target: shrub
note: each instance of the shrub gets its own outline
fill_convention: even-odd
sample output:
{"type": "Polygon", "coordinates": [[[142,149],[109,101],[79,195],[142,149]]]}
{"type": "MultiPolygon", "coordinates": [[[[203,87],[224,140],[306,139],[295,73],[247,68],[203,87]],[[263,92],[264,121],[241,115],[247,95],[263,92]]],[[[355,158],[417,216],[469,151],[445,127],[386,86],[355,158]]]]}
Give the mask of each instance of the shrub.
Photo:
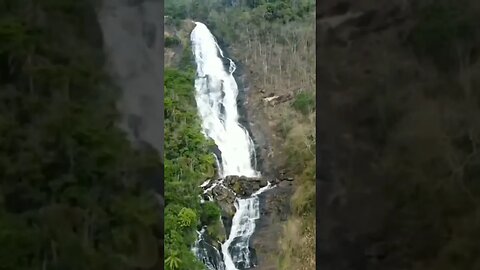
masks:
{"type": "Polygon", "coordinates": [[[309,114],[311,112],[315,109],[316,101],[315,102],[315,97],[312,92],[310,92],[302,91],[296,95],[294,102],[292,103],[292,107],[296,110],[300,112],[305,115],[309,114]]]}
{"type": "Polygon", "coordinates": [[[195,211],[189,208],[182,208],[179,214],[179,223],[180,227],[188,228],[191,227],[196,226],[198,222],[196,213],[195,212],[195,211]]]}
{"type": "Polygon", "coordinates": [[[165,47],[170,48],[177,46],[181,44],[181,40],[178,37],[174,36],[166,36],[165,39],[165,47]]]}
{"type": "Polygon", "coordinates": [[[202,206],[201,220],[202,224],[207,224],[212,223],[219,219],[221,213],[220,210],[216,204],[212,202],[205,202],[202,206]]]}

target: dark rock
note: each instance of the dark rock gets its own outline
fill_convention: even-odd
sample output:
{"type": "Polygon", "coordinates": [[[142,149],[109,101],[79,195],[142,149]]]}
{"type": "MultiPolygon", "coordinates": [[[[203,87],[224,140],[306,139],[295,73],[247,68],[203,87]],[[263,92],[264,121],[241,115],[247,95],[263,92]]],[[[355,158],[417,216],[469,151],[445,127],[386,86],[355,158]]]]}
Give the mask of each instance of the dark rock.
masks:
{"type": "Polygon", "coordinates": [[[219,179],[212,181],[203,188],[206,190],[210,188],[203,197],[207,198],[209,196],[213,197],[221,209],[223,214],[226,219],[232,218],[236,210],[235,207],[235,201],[237,196],[243,198],[249,197],[255,192],[261,188],[268,185],[268,181],[264,178],[255,177],[235,176],[228,176],[223,179],[219,179]],[[212,188],[210,187],[215,186],[212,188]]]}
{"type": "Polygon", "coordinates": [[[219,184],[219,180],[215,180],[207,185],[205,189],[214,185],[216,185],[209,190],[204,194],[204,198],[208,198],[209,195],[214,199],[222,211],[222,215],[227,218],[231,218],[234,214],[236,210],[234,205],[236,197],[232,190],[223,186],[223,185],[219,184]]]}
{"type": "Polygon", "coordinates": [[[290,198],[293,191],[292,187],[288,185],[288,181],[279,182],[280,183],[276,188],[265,191],[259,195],[260,203],[260,209],[261,213],[260,218],[257,222],[257,226],[251,239],[252,243],[251,245],[255,250],[258,260],[255,269],[270,270],[276,269],[276,259],[278,258],[279,248],[278,242],[279,237],[282,233],[284,224],[290,214],[290,198]]]}
{"type": "Polygon", "coordinates": [[[331,15],[342,15],[346,13],[350,10],[351,4],[350,2],[344,1],[340,1],[340,2],[334,5],[331,9],[329,13],[331,15]]]}
{"type": "Polygon", "coordinates": [[[263,187],[267,186],[268,185],[268,181],[267,180],[262,178],[260,181],[260,186],[263,187]]]}
{"type": "Polygon", "coordinates": [[[285,181],[281,181],[278,185],[278,187],[284,188],[290,186],[291,182],[285,181]]]}
{"type": "Polygon", "coordinates": [[[210,148],[210,151],[214,153],[218,160],[221,165],[222,160],[222,158],[221,160],[222,155],[221,151],[216,144],[214,145],[210,148]]]}
{"type": "Polygon", "coordinates": [[[352,19],[351,23],[360,28],[369,26],[373,21],[375,17],[378,13],[376,10],[371,10],[367,12],[366,12],[357,18],[353,19],[352,19]]]}
{"type": "Polygon", "coordinates": [[[255,177],[235,176],[227,176],[224,180],[224,185],[232,190],[239,196],[243,198],[251,196],[255,192],[261,188],[267,186],[268,182],[266,179],[262,178],[255,177]]]}

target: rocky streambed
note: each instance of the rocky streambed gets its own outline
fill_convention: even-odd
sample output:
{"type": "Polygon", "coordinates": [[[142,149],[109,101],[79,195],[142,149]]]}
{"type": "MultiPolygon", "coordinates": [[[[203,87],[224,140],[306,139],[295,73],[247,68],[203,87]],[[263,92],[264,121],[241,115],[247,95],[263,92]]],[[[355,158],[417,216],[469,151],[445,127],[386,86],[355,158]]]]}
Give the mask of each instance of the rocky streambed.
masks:
{"type": "Polygon", "coordinates": [[[277,226],[286,220],[289,213],[289,197],[293,184],[293,178],[284,176],[275,178],[259,177],[231,176],[227,176],[222,178],[208,180],[201,185],[204,191],[202,200],[207,201],[214,201],[221,209],[221,217],[223,228],[220,229],[220,236],[218,233],[219,228],[203,228],[205,237],[204,240],[205,245],[210,245],[220,249],[221,241],[223,236],[228,237],[229,236],[233,217],[236,211],[235,203],[237,199],[245,199],[255,195],[257,191],[268,186],[274,187],[257,195],[260,202],[260,219],[256,221],[257,227],[253,236],[252,236],[250,245],[252,254],[255,254],[253,259],[256,261],[257,269],[276,269],[276,262],[275,251],[278,247],[278,236],[281,232],[281,226],[277,226]],[[210,231],[211,229],[217,232],[210,231]]]}
{"type": "MultiPolygon", "coordinates": [[[[221,178],[214,180],[208,180],[201,186],[204,189],[203,200],[215,201],[221,208],[224,216],[231,219],[236,210],[234,205],[236,198],[247,198],[249,197],[261,188],[266,186],[270,183],[267,179],[258,177],[232,176],[226,176],[225,178],[221,178]]],[[[272,181],[271,185],[274,184],[278,181],[272,181]]]]}

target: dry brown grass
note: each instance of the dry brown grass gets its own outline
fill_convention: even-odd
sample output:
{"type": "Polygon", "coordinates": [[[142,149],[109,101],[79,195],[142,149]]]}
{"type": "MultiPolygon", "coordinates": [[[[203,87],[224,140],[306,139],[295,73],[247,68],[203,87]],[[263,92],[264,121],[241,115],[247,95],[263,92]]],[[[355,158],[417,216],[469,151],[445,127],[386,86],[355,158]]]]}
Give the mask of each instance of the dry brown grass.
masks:
{"type": "Polygon", "coordinates": [[[291,200],[291,205],[293,214],[285,226],[280,242],[281,246],[279,265],[279,269],[315,269],[315,198],[316,194],[315,190],[315,170],[316,166],[315,153],[314,135],[315,126],[311,124],[301,123],[291,130],[287,138],[286,144],[287,152],[287,163],[295,174],[295,184],[296,188],[291,200]]]}
{"type": "Polygon", "coordinates": [[[315,226],[315,218],[303,219],[296,217],[290,219],[284,226],[283,236],[280,241],[280,245],[282,250],[282,255],[279,262],[279,268],[282,270],[298,269],[299,270],[309,270],[316,269],[315,248],[316,233],[315,226]]]}

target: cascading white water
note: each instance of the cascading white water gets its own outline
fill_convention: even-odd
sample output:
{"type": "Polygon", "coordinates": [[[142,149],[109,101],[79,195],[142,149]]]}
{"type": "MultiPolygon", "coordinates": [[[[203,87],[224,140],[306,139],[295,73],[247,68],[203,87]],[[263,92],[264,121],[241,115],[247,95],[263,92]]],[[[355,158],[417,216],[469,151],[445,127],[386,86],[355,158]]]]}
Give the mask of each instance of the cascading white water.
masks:
{"type": "Polygon", "coordinates": [[[202,228],[201,231],[197,231],[198,237],[194,247],[192,249],[193,253],[199,258],[203,258],[202,261],[209,270],[225,270],[224,263],[220,260],[221,258],[220,253],[217,248],[212,245],[208,244],[208,243],[204,238],[205,228],[202,228]],[[209,253],[212,253],[214,256],[209,256],[209,253]],[[210,257],[214,257],[211,260],[210,257]]]}
{"type": "MultiPolygon", "coordinates": [[[[238,119],[237,101],[238,87],[233,75],[236,68],[235,64],[232,60],[227,58],[228,62],[228,71],[225,67],[223,53],[210,31],[203,23],[195,22],[196,26],[191,33],[192,48],[197,66],[197,77],[195,81],[196,99],[199,114],[202,120],[202,128],[205,135],[214,140],[221,154],[220,176],[234,175],[252,177],[261,176],[252,165],[252,161],[255,157],[254,144],[247,130],[239,124],[238,119]]],[[[259,201],[257,194],[270,187],[269,185],[260,190],[250,198],[244,199],[237,198],[236,205],[237,210],[233,218],[229,237],[222,245],[222,252],[226,270],[247,269],[253,267],[249,246],[249,240],[255,229],[255,222],[259,217],[259,201]]]]}
{"type": "Polygon", "coordinates": [[[252,140],[245,128],[238,123],[237,97],[238,93],[238,89],[237,84],[233,76],[236,67],[233,61],[229,58],[229,70],[226,71],[222,60],[223,54],[214,37],[203,23],[196,22],[196,26],[191,34],[192,48],[195,55],[195,59],[197,66],[197,77],[195,81],[196,97],[197,105],[202,122],[203,131],[205,135],[213,139],[221,153],[222,169],[222,175],[240,175],[252,177],[259,175],[252,166],[251,161],[254,151],[254,145],[252,140]]]}

